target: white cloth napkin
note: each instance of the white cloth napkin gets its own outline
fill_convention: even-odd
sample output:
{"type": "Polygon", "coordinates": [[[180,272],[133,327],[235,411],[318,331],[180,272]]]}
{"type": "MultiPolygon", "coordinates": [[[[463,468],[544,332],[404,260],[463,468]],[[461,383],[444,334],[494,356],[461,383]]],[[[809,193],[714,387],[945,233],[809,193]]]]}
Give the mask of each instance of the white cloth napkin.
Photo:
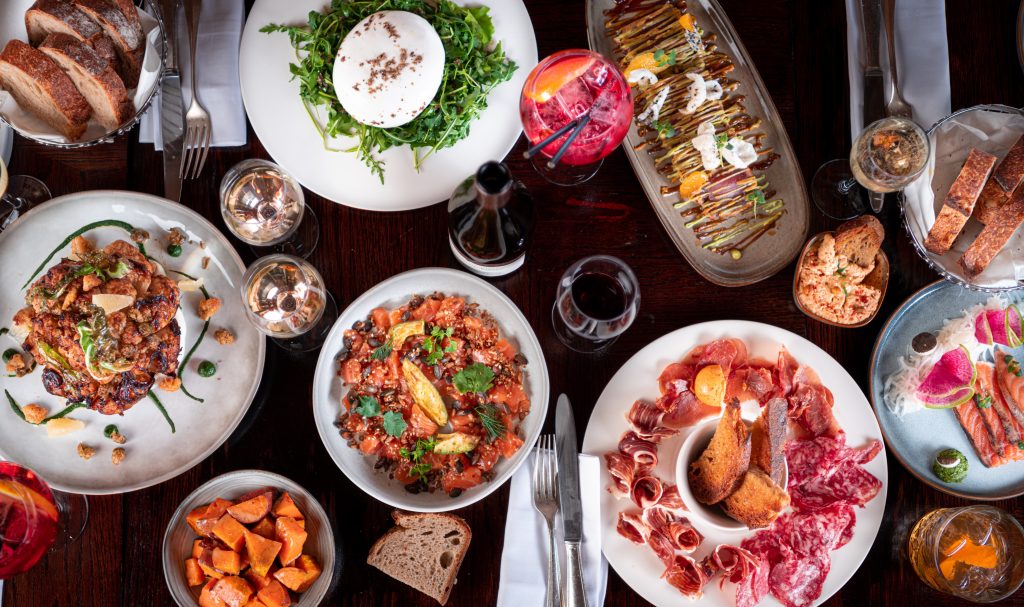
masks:
{"type": "MultiPolygon", "coordinates": [[[[546,523],[540,513],[532,505],[532,471],[535,454],[531,455],[512,478],[501,566],[497,607],[539,607],[544,605],[548,543],[546,523]]],[[[601,551],[601,535],[602,525],[600,509],[600,459],[590,455],[579,455],[581,498],[583,509],[583,536],[581,555],[585,591],[589,607],[603,607],[608,575],[608,564],[601,551]]],[[[565,562],[560,515],[556,519],[556,546],[559,550],[561,582],[564,582],[565,562]]]]}
{"type": "MultiPolygon", "coordinates": [[[[197,75],[199,90],[198,98],[211,117],[212,132],[211,147],[227,147],[244,145],[247,140],[246,122],[239,81],[239,49],[245,13],[243,0],[206,0],[202,2],[197,39],[197,75]]],[[[184,108],[186,112],[192,98],[189,75],[191,71],[187,31],[182,10],[178,10],[176,45],[182,88],[184,108]]],[[[159,98],[156,98],[140,123],[140,142],[153,143],[157,151],[162,150],[159,98]]]]}
{"type": "MultiPolygon", "coordinates": [[[[926,129],[951,113],[951,94],[944,0],[901,0],[895,4],[895,31],[897,71],[903,97],[913,108],[913,120],[926,129]]],[[[848,61],[850,88],[851,132],[854,138],[863,130],[863,84],[860,0],[846,0],[848,61]]],[[[884,100],[888,100],[890,87],[888,75],[888,55],[883,24],[881,34],[880,60],[885,80],[884,100]]]]}

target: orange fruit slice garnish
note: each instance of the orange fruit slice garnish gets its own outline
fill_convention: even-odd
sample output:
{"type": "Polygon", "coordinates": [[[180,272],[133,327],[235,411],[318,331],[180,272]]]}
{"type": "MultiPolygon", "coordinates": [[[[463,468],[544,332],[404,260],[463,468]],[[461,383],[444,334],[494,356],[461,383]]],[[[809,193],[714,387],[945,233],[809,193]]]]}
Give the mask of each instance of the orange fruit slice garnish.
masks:
{"type": "Polygon", "coordinates": [[[940,573],[948,580],[954,579],[956,567],[960,563],[969,566],[987,569],[993,569],[998,563],[998,554],[994,545],[978,545],[969,537],[963,536],[941,552],[946,557],[939,564],[940,573]]]}
{"type": "Polygon", "coordinates": [[[588,56],[580,56],[566,58],[546,68],[529,84],[524,92],[529,98],[538,103],[544,103],[551,99],[558,91],[570,82],[584,75],[594,62],[595,58],[588,56]]]}
{"type": "Polygon", "coordinates": [[[697,171],[687,175],[682,181],[679,188],[680,196],[684,199],[689,199],[699,192],[708,181],[709,177],[707,173],[703,171],[697,171]]]}
{"type": "Polygon", "coordinates": [[[36,491],[17,482],[5,480],[0,480],[0,500],[11,501],[16,504],[20,504],[26,498],[31,499],[37,509],[49,516],[55,521],[59,518],[58,512],[54,504],[36,491]]]}

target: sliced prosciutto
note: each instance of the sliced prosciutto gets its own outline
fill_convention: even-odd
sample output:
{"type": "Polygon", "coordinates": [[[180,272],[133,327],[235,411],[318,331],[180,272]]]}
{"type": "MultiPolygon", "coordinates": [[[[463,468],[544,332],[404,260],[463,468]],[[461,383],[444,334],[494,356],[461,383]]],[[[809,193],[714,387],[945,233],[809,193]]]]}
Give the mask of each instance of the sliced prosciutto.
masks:
{"type": "Polygon", "coordinates": [[[693,425],[703,419],[720,413],[720,408],[710,406],[700,401],[688,387],[688,383],[676,381],[668,385],[668,389],[656,402],[657,407],[666,413],[661,422],[672,428],[679,428],[693,425]]]}
{"type": "Polygon", "coordinates": [[[1022,343],[1022,318],[1016,306],[1011,305],[1004,310],[1000,309],[982,311],[975,319],[975,336],[979,343],[990,345],[997,344],[1013,348],[1019,347],[1022,343]]]}
{"type": "Polygon", "coordinates": [[[679,381],[683,382],[683,389],[685,389],[687,384],[693,380],[696,370],[692,364],[680,362],[670,364],[663,370],[658,379],[660,391],[664,393],[668,391],[670,385],[679,381]]]}
{"type": "Polygon", "coordinates": [[[674,484],[665,484],[662,496],[658,503],[653,508],[662,510],[682,517],[682,513],[686,511],[686,507],[682,500],[678,487],[674,484]]]}
{"type": "Polygon", "coordinates": [[[621,453],[630,458],[639,466],[650,467],[656,467],[658,462],[657,446],[655,442],[641,438],[635,432],[631,431],[624,434],[619,443],[618,449],[621,453]]]}
{"type": "Polygon", "coordinates": [[[973,387],[977,376],[977,369],[966,347],[961,346],[942,355],[918,388],[916,395],[928,408],[952,408],[970,400],[974,395],[973,387]]]}
{"type": "Polygon", "coordinates": [[[650,535],[651,529],[643,519],[641,513],[637,512],[620,512],[618,516],[618,521],[616,527],[618,533],[630,541],[637,544],[646,544],[650,535]]]}
{"type": "Polygon", "coordinates": [[[662,577],[680,592],[683,596],[692,600],[697,600],[703,596],[703,589],[708,580],[701,567],[690,557],[686,555],[676,555],[671,565],[667,568],[662,577]]]}
{"type": "Polygon", "coordinates": [[[728,402],[737,397],[741,401],[754,400],[762,404],[766,403],[773,395],[775,387],[770,369],[763,367],[745,367],[740,369],[736,369],[729,378],[725,395],[725,401],[728,402]]]}
{"type": "Polygon", "coordinates": [[[630,497],[637,506],[644,509],[649,508],[657,504],[660,500],[663,494],[664,486],[663,482],[655,476],[648,474],[635,478],[630,490],[630,497]]]}
{"type": "Polygon", "coordinates": [[[732,369],[743,366],[747,360],[747,348],[743,341],[733,338],[726,338],[713,341],[705,345],[697,360],[696,366],[697,370],[705,366],[718,364],[728,376],[732,369]]]}
{"type": "Polygon", "coordinates": [[[760,558],[744,548],[729,545],[721,544],[702,561],[701,565],[709,578],[718,574],[722,575],[721,585],[728,581],[736,583],[746,578],[755,572],[760,563],[760,558]]]}
{"type": "Polygon", "coordinates": [[[635,462],[633,458],[619,451],[604,454],[607,469],[612,481],[608,489],[612,494],[618,498],[624,498],[629,496],[636,470],[635,462]]]}
{"type": "Polygon", "coordinates": [[[665,414],[656,404],[641,400],[637,400],[632,406],[626,416],[631,429],[641,439],[655,443],[659,443],[664,438],[678,433],[678,429],[668,428],[660,425],[665,414]]]}

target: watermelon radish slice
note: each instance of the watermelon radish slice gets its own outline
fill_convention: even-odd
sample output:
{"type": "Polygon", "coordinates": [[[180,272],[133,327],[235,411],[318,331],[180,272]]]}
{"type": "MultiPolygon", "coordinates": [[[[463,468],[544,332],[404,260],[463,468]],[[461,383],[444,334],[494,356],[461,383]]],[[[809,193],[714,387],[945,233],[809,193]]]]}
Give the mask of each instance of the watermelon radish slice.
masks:
{"type": "Polygon", "coordinates": [[[988,319],[987,311],[982,311],[975,319],[975,337],[979,343],[986,345],[993,345],[994,341],[993,333],[990,325],[988,319]]]}
{"type": "Polygon", "coordinates": [[[977,374],[976,368],[967,348],[962,346],[945,353],[934,366],[917,390],[917,397],[929,408],[939,409],[952,408],[970,400],[974,394],[974,386],[977,374]]]}
{"type": "Polygon", "coordinates": [[[1022,334],[1022,320],[1020,312],[1015,305],[1011,305],[1004,310],[987,310],[979,313],[975,320],[975,336],[979,343],[987,345],[998,344],[1014,348],[1020,346],[1024,340],[1024,334],[1022,334]]]}
{"type": "Polygon", "coordinates": [[[1006,309],[1005,316],[1005,320],[1007,328],[1008,338],[1009,343],[1007,345],[1012,348],[1018,347],[1024,343],[1024,322],[1016,305],[1011,305],[1006,309]]]}

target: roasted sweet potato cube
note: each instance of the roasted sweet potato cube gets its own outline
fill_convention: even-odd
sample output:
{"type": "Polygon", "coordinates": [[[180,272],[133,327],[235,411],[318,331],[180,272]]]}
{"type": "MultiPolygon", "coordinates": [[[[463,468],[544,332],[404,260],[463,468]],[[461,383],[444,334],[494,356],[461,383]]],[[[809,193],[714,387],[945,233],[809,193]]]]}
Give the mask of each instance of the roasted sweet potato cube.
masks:
{"type": "Polygon", "coordinates": [[[192,558],[197,559],[204,549],[205,548],[202,543],[202,539],[196,538],[193,543],[191,555],[192,558]]]}
{"type": "Polygon", "coordinates": [[[265,538],[250,531],[246,530],[245,537],[246,554],[248,555],[249,562],[253,570],[260,575],[265,576],[282,548],[282,543],[265,538]]]}
{"type": "Polygon", "coordinates": [[[242,559],[240,554],[231,550],[226,550],[219,548],[215,548],[212,552],[212,562],[214,567],[225,574],[236,575],[241,571],[242,565],[242,559]]]}
{"type": "Polygon", "coordinates": [[[283,492],[276,502],[273,507],[272,512],[276,517],[289,517],[298,520],[304,519],[304,515],[298,508],[288,492],[283,492]]]}
{"type": "Polygon", "coordinates": [[[235,504],[242,503],[262,494],[267,494],[272,503],[277,490],[271,487],[264,487],[253,490],[238,497],[234,501],[235,504]]]}
{"type": "Polygon", "coordinates": [[[308,574],[297,567],[284,567],[273,574],[274,578],[286,587],[296,592],[304,592],[313,582],[308,580],[308,574]]]}
{"type": "Polygon", "coordinates": [[[261,590],[269,584],[274,579],[267,574],[261,575],[251,568],[245,572],[244,576],[253,588],[257,591],[261,590]]]}
{"type": "Polygon", "coordinates": [[[228,576],[218,581],[213,587],[211,591],[212,595],[220,600],[229,607],[244,607],[253,594],[253,590],[246,580],[237,576],[228,576]]]}
{"type": "Polygon", "coordinates": [[[212,593],[213,588],[219,580],[211,577],[202,589],[199,599],[199,607],[226,607],[226,604],[212,593]]]}
{"type": "Polygon", "coordinates": [[[212,537],[212,530],[222,515],[226,512],[228,507],[232,506],[231,502],[219,498],[212,503],[196,508],[190,512],[186,519],[190,527],[199,535],[207,537],[212,537]]]}
{"type": "Polygon", "coordinates": [[[253,595],[245,605],[244,607],[266,607],[264,603],[258,599],[257,595],[253,595]]]}
{"type": "Polygon", "coordinates": [[[211,578],[218,579],[225,577],[223,573],[214,567],[213,562],[213,549],[204,549],[197,561],[198,565],[205,575],[211,578]]]}
{"type": "MultiPolygon", "coordinates": [[[[303,554],[295,561],[295,566],[304,572],[307,576],[306,590],[319,577],[322,572],[322,569],[316,559],[309,555],[303,554]]],[[[305,590],[300,590],[301,592],[305,590]]]]}
{"type": "Polygon", "coordinates": [[[268,607],[289,607],[292,603],[288,590],[276,579],[270,581],[268,585],[260,590],[257,594],[258,598],[268,607]]]}
{"type": "Polygon", "coordinates": [[[255,523],[266,516],[270,511],[272,504],[270,494],[264,493],[250,499],[227,508],[227,512],[239,522],[245,524],[255,523]]]}
{"type": "Polygon", "coordinates": [[[305,529],[305,520],[303,519],[295,519],[296,524],[300,527],[304,529],[305,529]]]}
{"type": "Polygon", "coordinates": [[[262,519],[250,529],[255,534],[261,536],[267,539],[275,539],[275,524],[273,519],[270,515],[262,519]]]}
{"type": "Polygon", "coordinates": [[[200,567],[197,558],[190,558],[185,560],[185,571],[187,584],[191,587],[203,585],[206,581],[206,575],[200,567]]]}
{"type": "Polygon", "coordinates": [[[275,535],[276,539],[283,545],[282,549],[278,556],[282,565],[287,566],[291,564],[302,552],[302,548],[307,537],[306,531],[300,526],[296,520],[289,517],[280,517],[276,520],[275,535]]]}
{"type": "Polygon", "coordinates": [[[245,527],[229,514],[229,513],[225,513],[213,528],[213,535],[233,550],[239,551],[243,548],[245,527]]]}

